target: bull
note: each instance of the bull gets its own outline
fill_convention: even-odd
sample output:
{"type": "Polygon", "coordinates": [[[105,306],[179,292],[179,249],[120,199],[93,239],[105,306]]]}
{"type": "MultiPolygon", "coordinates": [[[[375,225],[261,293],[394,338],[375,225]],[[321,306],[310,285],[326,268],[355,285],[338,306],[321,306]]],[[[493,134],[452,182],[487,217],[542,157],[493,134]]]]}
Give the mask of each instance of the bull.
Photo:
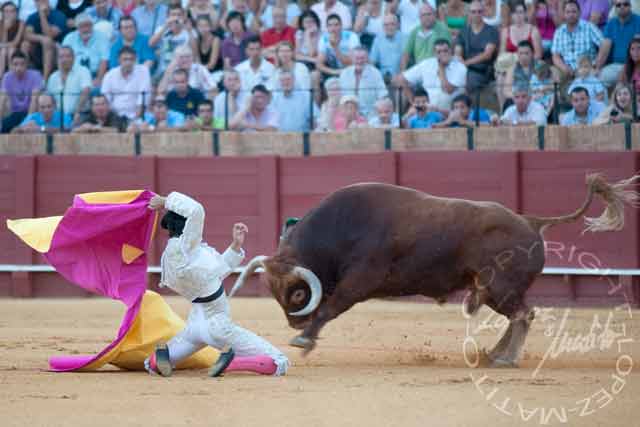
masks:
{"type": "Polygon", "coordinates": [[[358,303],[373,298],[423,295],[443,303],[455,292],[465,290],[464,311],[471,316],[484,304],[509,319],[509,327],[487,355],[492,366],[516,366],[535,312],[525,304],[525,294],[545,264],[543,233],[548,227],[572,222],[582,218],[596,195],[602,198],[607,207],[599,218],[585,218],[586,231],[618,231],[624,227],[624,203],[637,206],[638,194],[628,188],[639,179],[640,175],[612,184],[597,173],[586,176],[587,194],[583,205],[571,214],[555,217],[541,217],[518,214],[498,203],[438,197],[408,188],[378,183],[355,184],[338,190],[328,196],[298,222],[283,233],[277,252],[271,256],[258,256],[251,260],[232,288],[230,295],[235,294],[257,268],[262,267],[266,281],[273,295],[286,314],[290,327],[304,331],[289,343],[304,349],[304,355],[314,348],[319,333],[325,324],[358,303]]]}

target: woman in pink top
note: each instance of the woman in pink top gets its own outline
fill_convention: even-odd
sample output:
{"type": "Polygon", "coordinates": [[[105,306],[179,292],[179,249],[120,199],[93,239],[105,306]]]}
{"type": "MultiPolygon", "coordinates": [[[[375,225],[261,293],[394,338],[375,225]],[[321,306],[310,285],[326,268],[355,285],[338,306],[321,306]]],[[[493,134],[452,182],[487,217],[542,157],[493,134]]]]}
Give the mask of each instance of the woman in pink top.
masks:
{"type": "Polygon", "coordinates": [[[627,62],[626,62],[619,79],[621,82],[631,84],[629,85],[635,86],[635,90],[637,98],[640,99],[640,36],[636,35],[629,44],[627,56],[627,62]]]}
{"type": "Polygon", "coordinates": [[[553,38],[556,28],[562,24],[562,14],[560,10],[560,6],[561,2],[557,0],[534,0],[534,4],[530,11],[529,22],[534,22],[540,34],[542,46],[544,53],[549,53],[552,44],[553,38]]]}
{"type": "Polygon", "coordinates": [[[137,4],[136,0],[113,0],[112,4],[114,8],[118,9],[122,12],[123,16],[129,16],[134,9],[135,9],[138,4],[137,4]]]}
{"type": "Polygon", "coordinates": [[[367,126],[367,121],[359,112],[359,107],[358,98],[353,95],[344,95],[340,101],[340,109],[335,116],[334,121],[334,127],[336,131],[342,131],[350,129],[365,127],[367,126]]]}
{"type": "Polygon", "coordinates": [[[532,45],[535,59],[541,59],[543,54],[542,50],[540,33],[534,25],[527,23],[527,14],[524,2],[518,2],[510,6],[511,16],[511,25],[502,28],[501,32],[500,53],[508,52],[513,53],[517,53],[518,45],[521,41],[528,40],[532,45]]]}

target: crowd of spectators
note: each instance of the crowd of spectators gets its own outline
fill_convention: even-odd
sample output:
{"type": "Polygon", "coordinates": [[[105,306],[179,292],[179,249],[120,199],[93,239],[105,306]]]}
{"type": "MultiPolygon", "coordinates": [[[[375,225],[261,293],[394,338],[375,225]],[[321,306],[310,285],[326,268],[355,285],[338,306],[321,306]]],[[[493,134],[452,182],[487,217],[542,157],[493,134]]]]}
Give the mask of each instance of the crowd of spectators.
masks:
{"type": "Polygon", "coordinates": [[[318,2],[279,0],[8,0],[0,5],[0,114],[3,133],[209,131],[213,130],[258,131],[339,131],[357,128],[430,128],[535,125],[557,122],[563,125],[597,125],[632,121],[637,118],[640,98],[640,0],[383,0],[322,0],[318,2]]]}

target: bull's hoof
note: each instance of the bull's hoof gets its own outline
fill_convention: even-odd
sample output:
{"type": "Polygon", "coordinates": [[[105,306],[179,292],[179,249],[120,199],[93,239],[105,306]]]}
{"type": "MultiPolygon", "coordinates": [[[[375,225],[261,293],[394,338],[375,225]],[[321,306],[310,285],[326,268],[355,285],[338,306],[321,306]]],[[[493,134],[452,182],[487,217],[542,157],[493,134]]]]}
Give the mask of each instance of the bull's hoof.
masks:
{"type": "Polygon", "coordinates": [[[518,368],[518,366],[516,362],[508,360],[497,358],[492,360],[491,359],[490,366],[492,368],[518,368]]]}
{"type": "Polygon", "coordinates": [[[316,344],[314,340],[304,336],[300,335],[295,337],[290,341],[289,345],[303,349],[303,356],[306,356],[310,351],[314,349],[316,344]]]}

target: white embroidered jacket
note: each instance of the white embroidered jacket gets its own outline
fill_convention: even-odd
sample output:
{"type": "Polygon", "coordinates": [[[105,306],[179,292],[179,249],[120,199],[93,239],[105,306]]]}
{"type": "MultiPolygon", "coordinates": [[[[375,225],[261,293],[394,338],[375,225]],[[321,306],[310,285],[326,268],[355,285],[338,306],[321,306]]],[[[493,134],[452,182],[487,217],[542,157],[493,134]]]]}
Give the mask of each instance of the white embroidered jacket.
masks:
{"type": "Polygon", "coordinates": [[[168,195],[165,204],[165,208],[185,217],[186,221],[182,235],[178,237],[170,238],[161,258],[162,273],[160,282],[160,286],[170,288],[191,301],[197,298],[209,296],[218,290],[222,284],[222,280],[231,273],[233,269],[240,265],[244,257],[244,250],[239,253],[229,247],[222,255],[202,241],[205,213],[202,205],[184,194],[173,192],[168,195]]]}

